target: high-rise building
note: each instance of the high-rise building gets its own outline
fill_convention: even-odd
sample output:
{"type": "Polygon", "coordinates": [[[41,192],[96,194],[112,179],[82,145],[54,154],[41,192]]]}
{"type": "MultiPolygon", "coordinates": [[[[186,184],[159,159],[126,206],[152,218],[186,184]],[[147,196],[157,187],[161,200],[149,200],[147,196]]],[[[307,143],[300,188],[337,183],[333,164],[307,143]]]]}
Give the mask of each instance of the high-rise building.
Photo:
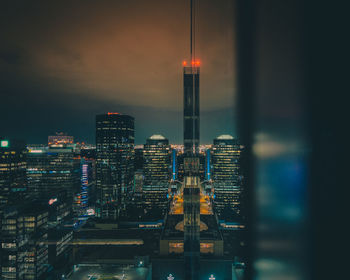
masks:
{"type": "Polygon", "coordinates": [[[15,140],[1,139],[0,137],[0,206],[8,204],[19,201],[25,196],[27,190],[26,169],[26,151],[25,144],[15,140]]]}
{"type": "Polygon", "coordinates": [[[55,147],[33,148],[28,147],[27,162],[27,171],[28,189],[31,196],[35,198],[53,198],[58,196],[65,197],[66,201],[72,204],[74,195],[79,190],[80,180],[80,159],[75,155],[73,147],[55,147]]]}
{"type": "Polygon", "coordinates": [[[185,154],[190,153],[194,153],[198,152],[199,141],[200,127],[199,102],[199,83],[200,71],[199,62],[192,61],[192,66],[187,67],[184,61],[184,150],[185,154]]]}
{"type": "Polygon", "coordinates": [[[239,159],[240,161],[241,148],[237,140],[230,135],[222,135],[214,139],[214,144],[212,148],[212,177],[214,189],[214,203],[217,213],[220,215],[225,207],[235,210],[238,214],[240,211],[240,203],[241,189],[240,166],[239,159]]]}
{"type": "Polygon", "coordinates": [[[48,216],[48,212],[44,208],[31,204],[21,204],[20,206],[14,207],[7,207],[2,214],[1,225],[1,235],[0,239],[1,243],[1,279],[43,279],[43,276],[47,269],[48,259],[48,238],[47,234],[48,216]]]}
{"type": "Polygon", "coordinates": [[[130,116],[117,113],[109,113],[96,116],[96,174],[97,200],[98,206],[97,211],[97,215],[103,218],[115,217],[115,213],[120,209],[124,207],[131,193],[133,185],[134,167],[134,118],[130,116]]]}
{"type": "Polygon", "coordinates": [[[144,158],[143,171],[144,176],[143,189],[143,195],[146,208],[151,208],[158,207],[165,210],[167,205],[168,197],[169,182],[171,178],[171,152],[168,139],[161,135],[153,135],[147,139],[144,149],[143,158],[144,158]]]}

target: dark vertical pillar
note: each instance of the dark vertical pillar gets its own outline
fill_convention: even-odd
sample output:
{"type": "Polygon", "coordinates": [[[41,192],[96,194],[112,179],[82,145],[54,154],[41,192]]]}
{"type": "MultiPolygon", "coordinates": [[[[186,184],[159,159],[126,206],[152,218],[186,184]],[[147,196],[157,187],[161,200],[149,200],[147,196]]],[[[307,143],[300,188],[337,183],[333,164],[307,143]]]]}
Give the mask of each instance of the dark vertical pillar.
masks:
{"type": "Polygon", "coordinates": [[[199,165],[199,158],[192,157],[194,158],[185,158],[184,163],[185,172],[183,198],[184,196],[184,252],[185,274],[185,280],[199,280],[200,256],[200,188],[199,165]]]}
{"type": "Polygon", "coordinates": [[[245,198],[242,202],[243,206],[243,210],[248,218],[247,223],[246,262],[246,266],[245,279],[254,279],[253,264],[253,260],[254,252],[253,248],[254,240],[254,234],[253,227],[255,223],[254,179],[255,172],[252,147],[253,147],[254,121],[254,104],[255,98],[256,62],[255,58],[256,48],[256,0],[250,0],[244,1],[236,0],[236,12],[234,16],[236,20],[237,30],[237,67],[238,95],[237,99],[238,121],[238,135],[241,141],[245,146],[245,150],[241,160],[242,175],[244,179],[245,193],[245,198]]]}
{"type": "Polygon", "coordinates": [[[200,123],[199,108],[199,85],[200,67],[184,67],[184,148],[185,154],[193,154],[198,152],[199,140],[199,127],[200,123]]]}

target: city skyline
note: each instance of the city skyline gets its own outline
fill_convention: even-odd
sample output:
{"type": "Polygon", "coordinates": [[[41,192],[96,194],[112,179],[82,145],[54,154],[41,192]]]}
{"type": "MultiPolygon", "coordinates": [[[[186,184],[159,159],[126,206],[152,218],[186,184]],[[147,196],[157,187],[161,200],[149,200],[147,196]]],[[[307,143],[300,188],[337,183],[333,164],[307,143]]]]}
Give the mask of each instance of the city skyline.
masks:
{"type": "MultiPolygon", "coordinates": [[[[68,8],[57,3],[34,5],[29,6],[5,5],[1,17],[7,27],[3,30],[5,42],[0,48],[0,67],[2,90],[6,97],[6,106],[1,102],[0,109],[0,124],[3,136],[23,139],[29,143],[45,143],[47,135],[52,135],[58,131],[64,131],[73,136],[79,141],[94,142],[94,115],[110,112],[118,112],[135,117],[136,144],[140,144],[152,134],[163,134],[173,143],[182,143],[182,77],[181,73],[182,61],[188,59],[188,17],[187,0],[182,1],[161,1],[106,4],[104,3],[80,5],[76,2],[68,8]]],[[[208,1],[200,1],[197,34],[197,53],[201,60],[202,90],[201,97],[201,137],[204,144],[221,134],[235,134],[234,102],[235,86],[233,10],[231,1],[223,1],[214,5],[208,1]]]]}

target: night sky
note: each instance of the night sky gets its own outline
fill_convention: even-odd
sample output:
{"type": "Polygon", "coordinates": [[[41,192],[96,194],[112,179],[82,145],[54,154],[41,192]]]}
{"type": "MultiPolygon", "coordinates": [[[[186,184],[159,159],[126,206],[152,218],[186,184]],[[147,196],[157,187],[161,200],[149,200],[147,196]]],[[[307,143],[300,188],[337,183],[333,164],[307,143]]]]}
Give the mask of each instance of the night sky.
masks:
{"type": "MultiPolygon", "coordinates": [[[[46,143],[48,135],[62,131],[74,136],[76,140],[95,143],[95,115],[111,111],[135,116],[136,144],[144,143],[147,137],[155,133],[163,134],[172,143],[182,143],[182,110],[183,100],[182,61],[189,58],[189,0],[86,1],[8,1],[0,6],[0,33],[1,37],[0,52],[0,136],[23,139],[30,143],[46,143]]],[[[214,1],[201,0],[198,9],[196,55],[201,59],[201,143],[212,143],[213,138],[221,134],[235,134],[235,73],[233,7],[231,0],[214,1]]]]}

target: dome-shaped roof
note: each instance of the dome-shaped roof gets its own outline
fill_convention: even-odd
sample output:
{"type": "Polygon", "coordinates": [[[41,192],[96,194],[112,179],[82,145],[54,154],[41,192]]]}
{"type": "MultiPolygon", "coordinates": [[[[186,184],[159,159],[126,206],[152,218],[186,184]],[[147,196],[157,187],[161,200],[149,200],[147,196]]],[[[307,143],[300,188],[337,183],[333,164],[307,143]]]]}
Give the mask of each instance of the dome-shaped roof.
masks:
{"type": "Polygon", "coordinates": [[[159,134],[154,134],[156,135],[151,135],[153,136],[149,137],[149,139],[154,140],[162,140],[167,139],[165,137],[159,134]]]}
{"type": "Polygon", "coordinates": [[[222,135],[221,135],[216,138],[216,139],[223,140],[230,140],[234,139],[234,137],[230,135],[226,134],[222,135]]]}

